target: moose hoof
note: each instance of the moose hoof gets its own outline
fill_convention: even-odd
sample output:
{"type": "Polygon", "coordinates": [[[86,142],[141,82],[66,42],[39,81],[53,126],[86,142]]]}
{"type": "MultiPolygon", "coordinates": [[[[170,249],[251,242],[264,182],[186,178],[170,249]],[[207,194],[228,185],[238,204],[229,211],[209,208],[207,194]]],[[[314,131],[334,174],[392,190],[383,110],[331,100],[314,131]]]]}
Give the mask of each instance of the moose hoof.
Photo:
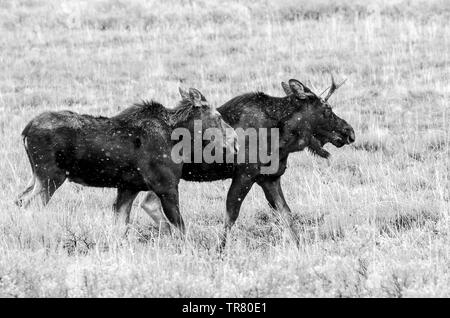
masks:
{"type": "Polygon", "coordinates": [[[21,199],[19,198],[13,201],[15,205],[19,207],[19,208],[23,208],[24,206],[24,201],[21,199]]]}
{"type": "Polygon", "coordinates": [[[156,225],[154,227],[161,235],[170,234],[171,232],[170,225],[166,222],[161,222],[158,224],[157,222],[156,225]]]}

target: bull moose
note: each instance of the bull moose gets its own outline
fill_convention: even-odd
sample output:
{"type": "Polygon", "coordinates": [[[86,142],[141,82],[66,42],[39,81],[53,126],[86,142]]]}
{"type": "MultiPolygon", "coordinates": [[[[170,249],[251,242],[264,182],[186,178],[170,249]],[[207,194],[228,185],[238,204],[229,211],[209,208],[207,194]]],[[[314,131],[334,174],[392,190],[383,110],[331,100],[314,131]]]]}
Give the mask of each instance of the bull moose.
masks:
{"type": "MultiPolygon", "coordinates": [[[[329,142],[338,148],[355,141],[355,134],[353,128],[344,120],[340,118],[333,112],[328,100],[341,84],[337,85],[331,75],[331,85],[326,96],[322,98],[297,80],[293,79],[281,84],[287,96],[281,98],[269,96],[263,93],[249,93],[235,97],[217,109],[222,115],[224,120],[235,129],[252,127],[258,129],[278,128],[280,132],[279,141],[278,169],[275,173],[265,174],[261,172],[264,165],[260,162],[252,163],[219,163],[207,164],[187,163],[183,165],[181,178],[188,181],[204,182],[232,178],[232,182],[227,195],[226,204],[225,224],[220,246],[221,250],[225,247],[227,235],[238,217],[241,204],[255,182],[263,189],[266,198],[271,208],[279,212],[280,218],[288,224],[294,239],[298,244],[298,238],[294,231],[291,211],[286,201],[281,187],[280,178],[285,172],[289,154],[307,148],[313,153],[324,158],[328,158],[330,154],[322,147],[329,142]]],[[[157,194],[149,192],[141,203],[141,207],[158,223],[164,222],[160,209],[160,204],[157,194]]],[[[241,145],[241,151],[248,151],[249,144],[241,145]]],[[[186,93],[181,92],[183,97],[187,98],[186,93]]]]}
{"type": "Polygon", "coordinates": [[[193,133],[195,121],[200,121],[202,131],[212,127],[223,132],[223,139],[214,141],[232,154],[237,151],[237,141],[235,132],[221,117],[198,90],[191,88],[186,98],[174,109],[169,109],[158,103],[153,101],[136,104],[126,109],[114,117],[95,117],[88,115],[81,115],[70,111],[48,112],[40,114],[29,122],[22,134],[24,144],[33,173],[31,181],[15,202],[20,206],[26,206],[36,197],[40,198],[43,205],[47,204],[54,193],[66,179],[86,186],[117,188],[117,195],[114,205],[116,216],[124,219],[127,224],[132,204],[139,191],[152,191],[160,200],[164,213],[169,221],[183,231],[184,223],[179,211],[179,199],[178,186],[182,171],[183,164],[172,161],[171,152],[174,142],[171,135],[174,130],[181,127],[193,133]]]}

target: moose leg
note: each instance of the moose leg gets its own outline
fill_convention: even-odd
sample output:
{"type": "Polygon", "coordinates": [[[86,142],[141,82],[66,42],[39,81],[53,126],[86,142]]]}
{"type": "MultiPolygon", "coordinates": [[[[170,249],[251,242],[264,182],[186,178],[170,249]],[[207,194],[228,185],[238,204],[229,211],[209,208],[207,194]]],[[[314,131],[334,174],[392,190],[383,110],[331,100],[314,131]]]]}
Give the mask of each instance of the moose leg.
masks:
{"type": "Polygon", "coordinates": [[[183,236],[185,232],[185,226],[179,210],[179,195],[178,186],[181,174],[181,165],[171,166],[166,164],[162,165],[151,165],[151,170],[144,162],[141,169],[145,181],[146,181],[149,191],[153,191],[160,200],[163,211],[168,221],[180,230],[183,236]]]}
{"type": "Polygon", "coordinates": [[[158,227],[160,230],[164,231],[169,230],[169,224],[163,214],[161,207],[161,202],[157,195],[153,191],[149,191],[143,200],[140,205],[143,210],[148,214],[158,227]]]}
{"type": "Polygon", "coordinates": [[[34,177],[35,181],[34,184],[33,189],[29,195],[25,198],[26,192],[20,200],[19,204],[23,207],[27,207],[35,197],[39,196],[41,200],[43,206],[47,205],[52,196],[55,192],[64,182],[66,178],[65,173],[56,173],[48,174],[44,177],[37,175],[34,177]]]}
{"type": "Polygon", "coordinates": [[[178,189],[174,188],[169,190],[162,193],[157,193],[161,201],[162,207],[165,215],[171,224],[178,228],[183,235],[185,234],[185,225],[179,210],[179,198],[178,189]]]}
{"type": "Polygon", "coordinates": [[[290,209],[285,200],[281,186],[280,177],[271,178],[269,177],[257,182],[262,188],[271,208],[278,212],[280,220],[283,224],[288,226],[291,236],[298,247],[299,242],[299,238],[295,231],[293,223],[292,213],[290,209]]]}
{"type": "Polygon", "coordinates": [[[224,226],[221,242],[219,247],[219,251],[223,251],[226,245],[227,236],[239,215],[240,208],[242,203],[252,186],[254,182],[250,179],[241,175],[232,179],[232,183],[228,192],[226,202],[226,210],[224,226]]]}
{"type": "Polygon", "coordinates": [[[115,219],[116,223],[120,221],[123,224],[128,224],[129,222],[132,205],[133,202],[139,192],[131,190],[126,189],[122,189],[118,188],[116,200],[113,207],[115,214],[115,219]]]}
{"type": "Polygon", "coordinates": [[[34,174],[26,187],[17,197],[14,202],[17,206],[22,207],[23,205],[23,201],[26,195],[34,188],[35,182],[35,177],[34,174]]]}

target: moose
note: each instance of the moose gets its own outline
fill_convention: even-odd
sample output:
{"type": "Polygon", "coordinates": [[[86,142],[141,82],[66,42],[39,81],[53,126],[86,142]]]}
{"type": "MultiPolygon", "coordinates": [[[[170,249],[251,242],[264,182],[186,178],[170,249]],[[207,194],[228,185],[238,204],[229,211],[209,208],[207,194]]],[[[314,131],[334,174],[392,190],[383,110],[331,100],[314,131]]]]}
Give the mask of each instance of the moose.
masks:
{"type": "Polygon", "coordinates": [[[171,150],[176,141],[171,138],[172,132],[180,127],[193,133],[195,121],[200,121],[202,131],[212,127],[223,132],[223,138],[215,142],[232,154],[237,152],[237,136],[233,129],[221,118],[221,114],[215,110],[198,90],[190,88],[184,99],[174,108],[167,108],[154,101],[144,101],[129,107],[113,117],[95,117],[88,115],[82,115],[69,111],[45,112],[32,119],[26,126],[22,134],[23,141],[32,171],[32,180],[15,201],[18,206],[27,206],[35,197],[40,198],[43,205],[47,204],[57,189],[63,184],[66,179],[86,186],[117,188],[117,196],[113,207],[116,217],[128,222],[133,201],[140,191],[150,191],[158,197],[165,215],[170,222],[183,231],[184,223],[179,210],[179,197],[178,186],[182,173],[183,163],[176,163],[171,158],[171,150]]]}
{"type": "MultiPolygon", "coordinates": [[[[205,182],[231,178],[232,182],[227,195],[224,228],[219,249],[223,250],[226,244],[227,236],[238,217],[241,205],[249,191],[255,183],[261,187],[271,208],[278,212],[281,221],[288,225],[292,236],[297,244],[299,239],[294,230],[292,214],[283,194],[280,179],[285,172],[289,154],[307,148],[314,154],[327,159],[331,154],[322,147],[329,142],[338,148],[355,141],[355,134],[353,128],[344,120],[338,117],[333,111],[328,101],[332,95],[343,83],[337,86],[331,74],[331,85],[326,96],[322,98],[297,80],[292,79],[287,83],[281,83],[286,95],[285,97],[272,97],[260,92],[254,93],[249,93],[235,97],[217,109],[225,121],[235,129],[252,127],[258,129],[278,128],[280,132],[279,143],[278,169],[275,173],[265,174],[261,172],[264,164],[260,162],[252,163],[187,163],[183,165],[181,178],[188,181],[205,182]]],[[[165,220],[160,211],[161,204],[157,194],[149,191],[140,206],[150,215],[157,224],[164,224],[165,220]]],[[[240,151],[249,151],[249,143],[244,145],[240,144],[240,151]]],[[[180,91],[183,98],[187,98],[186,92],[180,91]]]]}

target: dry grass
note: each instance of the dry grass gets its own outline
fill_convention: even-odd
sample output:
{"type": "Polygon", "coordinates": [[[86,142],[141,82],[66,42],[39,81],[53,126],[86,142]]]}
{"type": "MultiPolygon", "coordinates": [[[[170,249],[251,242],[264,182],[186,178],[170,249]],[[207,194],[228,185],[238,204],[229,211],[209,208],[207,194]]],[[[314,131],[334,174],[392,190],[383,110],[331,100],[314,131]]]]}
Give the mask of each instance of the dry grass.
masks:
{"type": "Polygon", "coordinates": [[[0,129],[2,158],[0,162],[2,201],[0,205],[0,296],[149,296],[305,296],[362,297],[450,296],[449,219],[449,143],[450,57],[449,28],[450,8],[448,1],[319,1],[283,1],[245,2],[178,1],[169,5],[155,1],[56,1],[0,1],[0,129]],[[300,250],[295,249],[284,231],[276,225],[260,190],[255,187],[246,199],[224,258],[219,258],[215,250],[224,212],[225,194],[230,181],[205,184],[181,183],[181,206],[188,227],[187,242],[160,235],[150,225],[150,220],[136,205],[132,213],[133,231],[127,241],[120,241],[117,230],[112,224],[113,190],[82,187],[74,184],[64,184],[46,209],[20,210],[11,202],[28,180],[30,172],[20,138],[21,129],[31,118],[44,110],[69,109],[86,113],[109,115],[142,98],[153,98],[168,105],[176,104],[178,83],[199,88],[214,104],[220,104],[241,93],[257,90],[281,96],[280,82],[295,76],[320,90],[328,85],[327,70],[349,79],[334,97],[335,112],[354,126],[357,140],[353,147],[329,148],[333,156],[329,164],[306,153],[293,154],[283,182],[287,199],[296,216],[302,243],[300,250]]]}

